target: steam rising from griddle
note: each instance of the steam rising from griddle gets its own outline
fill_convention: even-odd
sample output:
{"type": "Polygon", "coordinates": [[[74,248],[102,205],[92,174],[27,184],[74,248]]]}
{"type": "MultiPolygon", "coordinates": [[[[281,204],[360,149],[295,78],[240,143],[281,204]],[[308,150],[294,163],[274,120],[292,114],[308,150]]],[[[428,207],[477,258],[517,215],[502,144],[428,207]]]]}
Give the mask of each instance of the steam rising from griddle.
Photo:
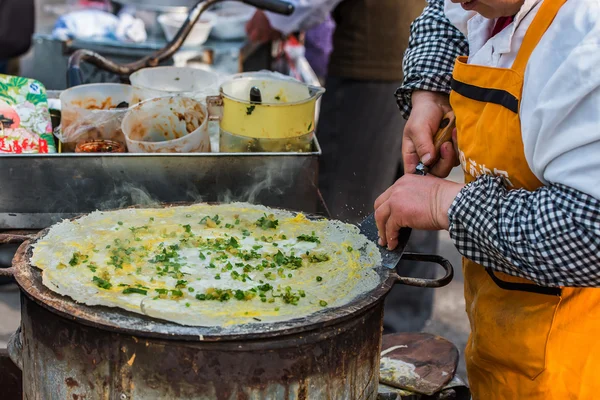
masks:
{"type": "Polygon", "coordinates": [[[152,198],[152,197],[144,188],[128,183],[124,183],[119,186],[115,185],[113,192],[113,198],[102,203],[100,207],[101,210],[106,210],[122,208],[132,205],[137,205],[150,208],[159,206],[160,202],[152,198]]]}
{"type": "Polygon", "coordinates": [[[261,195],[267,192],[272,196],[279,196],[283,194],[285,190],[290,187],[293,181],[292,176],[292,169],[285,166],[286,162],[272,158],[263,168],[248,171],[248,178],[251,183],[249,187],[241,191],[233,191],[227,188],[218,194],[217,201],[222,203],[243,202],[254,204],[260,204],[261,195]]]}
{"type": "Polygon", "coordinates": [[[274,157],[265,161],[261,167],[248,170],[243,181],[231,181],[225,182],[217,177],[216,181],[208,187],[190,181],[185,188],[178,187],[174,189],[174,184],[167,170],[162,170],[162,173],[154,174],[151,178],[150,187],[134,183],[136,179],[132,177],[128,179],[128,174],[125,170],[119,180],[115,180],[112,190],[102,196],[105,200],[100,202],[99,210],[109,210],[127,207],[133,205],[145,207],[157,207],[162,203],[173,201],[194,203],[207,202],[231,203],[236,202],[245,202],[253,204],[275,204],[279,206],[277,198],[283,195],[293,185],[295,170],[291,164],[291,160],[286,157],[274,157]],[[184,197],[171,200],[160,199],[150,193],[156,193],[156,187],[160,187],[160,191],[168,194],[176,189],[177,193],[185,193],[184,197]]]}

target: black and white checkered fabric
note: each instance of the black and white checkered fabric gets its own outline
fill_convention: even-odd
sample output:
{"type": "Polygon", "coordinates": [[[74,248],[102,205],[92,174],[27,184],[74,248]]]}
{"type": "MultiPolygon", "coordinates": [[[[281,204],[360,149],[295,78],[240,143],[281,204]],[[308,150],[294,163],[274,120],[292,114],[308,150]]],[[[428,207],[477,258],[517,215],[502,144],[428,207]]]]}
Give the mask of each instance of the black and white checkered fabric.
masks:
{"type": "Polygon", "coordinates": [[[461,254],[482,265],[507,274],[529,279],[543,286],[600,287],[600,200],[564,185],[545,186],[535,191],[517,190],[507,191],[499,177],[482,176],[463,189],[453,203],[449,211],[450,235],[461,254]]]}
{"type": "Polygon", "coordinates": [[[411,98],[412,92],[416,90],[424,90],[437,92],[450,93],[451,76],[456,56],[468,54],[468,45],[465,36],[449,22],[444,13],[444,0],[428,0],[428,4],[423,13],[412,23],[409,46],[405,54],[403,66],[404,74],[403,86],[398,89],[396,93],[397,102],[404,118],[408,119],[412,107],[411,98]]]}
{"type": "MultiPolygon", "coordinates": [[[[482,176],[462,190],[449,210],[450,235],[460,253],[469,259],[498,271],[528,279],[543,286],[600,287],[600,200],[571,188],[561,185],[546,186],[534,191],[517,190],[507,191],[500,178],[482,176]]],[[[428,0],[428,4],[423,13],[412,25],[409,46],[404,59],[404,84],[396,93],[399,108],[407,119],[411,111],[411,95],[414,90],[424,90],[449,93],[452,72],[456,56],[468,54],[468,45],[464,36],[444,16],[444,0],[428,0]]]]}

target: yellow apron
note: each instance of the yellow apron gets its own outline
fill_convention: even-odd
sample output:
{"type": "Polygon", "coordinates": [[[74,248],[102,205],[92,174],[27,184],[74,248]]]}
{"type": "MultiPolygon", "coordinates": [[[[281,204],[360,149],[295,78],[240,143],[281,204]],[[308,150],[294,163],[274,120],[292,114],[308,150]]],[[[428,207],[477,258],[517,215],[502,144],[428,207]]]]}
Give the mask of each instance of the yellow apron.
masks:
{"type": "MultiPolygon", "coordinates": [[[[478,400],[511,399],[535,400],[562,399],[600,399],[600,289],[564,288],[550,288],[538,286],[530,281],[496,272],[464,259],[463,266],[465,285],[466,310],[470,320],[471,332],[465,353],[469,380],[474,398],[478,400]]],[[[525,69],[531,54],[566,0],[545,0],[528,31],[512,68],[502,69],[467,64],[467,57],[459,57],[455,66],[452,85],[451,104],[456,115],[459,152],[467,183],[483,174],[502,176],[507,189],[524,189],[532,191],[543,185],[529,169],[524,153],[519,114],[525,69]]]]}

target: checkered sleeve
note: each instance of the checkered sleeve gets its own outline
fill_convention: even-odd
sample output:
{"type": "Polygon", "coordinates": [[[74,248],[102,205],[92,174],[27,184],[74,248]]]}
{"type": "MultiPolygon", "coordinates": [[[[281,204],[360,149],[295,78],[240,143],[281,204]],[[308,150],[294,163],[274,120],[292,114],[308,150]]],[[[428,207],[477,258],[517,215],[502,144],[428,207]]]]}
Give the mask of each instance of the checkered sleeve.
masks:
{"type": "Polygon", "coordinates": [[[403,115],[407,120],[412,108],[411,95],[414,90],[422,90],[449,93],[452,73],[456,56],[468,54],[468,45],[465,37],[446,17],[444,11],[444,0],[428,0],[428,4],[421,15],[412,23],[408,48],[404,56],[403,66],[404,76],[403,84],[396,92],[397,103],[403,115]]]}
{"type": "Polygon", "coordinates": [[[500,178],[483,176],[463,188],[449,209],[450,235],[457,248],[466,258],[497,271],[528,279],[542,286],[600,287],[600,200],[564,185],[549,185],[534,191],[517,190],[507,191],[500,178]]]}

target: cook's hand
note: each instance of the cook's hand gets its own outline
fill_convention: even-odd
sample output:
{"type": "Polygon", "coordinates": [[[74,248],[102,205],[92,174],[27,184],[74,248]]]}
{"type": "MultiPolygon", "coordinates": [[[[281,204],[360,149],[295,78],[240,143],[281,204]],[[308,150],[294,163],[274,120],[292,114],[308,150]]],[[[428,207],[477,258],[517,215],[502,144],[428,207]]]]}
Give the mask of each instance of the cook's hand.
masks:
{"type": "Polygon", "coordinates": [[[415,91],[412,95],[412,111],[404,129],[402,147],[405,174],[413,174],[419,161],[430,167],[429,173],[441,177],[448,176],[453,167],[458,165],[458,157],[453,143],[449,142],[443,143],[438,156],[433,143],[433,137],[438,130],[444,115],[451,110],[448,96],[442,93],[423,91],[415,91]]]}
{"type": "Polygon", "coordinates": [[[453,201],[464,185],[432,176],[406,175],[398,180],[375,201],[375,217],[380,237],[379,244],[383,246],[387,245],[390,250],[395,249],[398,244],[398,231],[403,227],[408,227],[425,230],[437,230],[448,229],[449,224],[448,217],[448,211],[453,201]]]}
{"type": "Polygon", "coordinates": [[[262,43],[279,39],[282,36],[280,32],[272,28],[272,27],[267,17],[263,11],[257,10],[251,19],[246,25],[246,32],[249,38],[253,42],[262,43]]]}

